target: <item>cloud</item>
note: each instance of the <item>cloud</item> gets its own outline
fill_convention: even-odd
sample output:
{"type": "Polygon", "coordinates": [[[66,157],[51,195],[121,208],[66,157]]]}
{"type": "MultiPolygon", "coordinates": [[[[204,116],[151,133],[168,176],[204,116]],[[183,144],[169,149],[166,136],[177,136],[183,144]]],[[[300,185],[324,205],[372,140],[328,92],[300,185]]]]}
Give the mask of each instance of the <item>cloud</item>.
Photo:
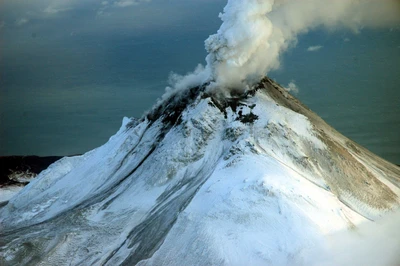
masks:
{"type": "Polygon", "coordinates": [[[88,6],[93,4],[91,0],[90,1],[86,0],[85,1],[71,0],[67,1],[63,0],[52,0],[54,1],[45,0],[46,4],[47,3],[44,9],[42,9],[42,13],[46,15],[51,15],[53,16],[63,12],[74,10],[84,9],[88,8],[88,6]]]}
{"type": "Polygon", "coordinates": [[[121,0],[123,1],[118,1],[114,3],[116,6],[120,7],[124,7],[131,6],[137,4],[135,1],[127,0],[121,0]]]}
{"type": "MultiPolygon", "coordinates": [[[[232,88],[244,88],[260,80],[260,78],[269,72],[280,67],[280,57],[288,48],[296,45],[298,36],[318,27],[326,28],[330,30],[339,29],[350,29],[356,32],[363,28],[392,27],[400,23],[400,1],[394,0],[377,1],[373,0],[349,0],[343,1],[321,0],[308,0],[304,1],[292,0],[229,0],[220,16],[222,24],[216,34],[210,36],[205,42],[205,46],[208,53],[206,60],[207,64],[206,69],[210,68],[210,80],[213,87],[232,88]]],[[[317,51],[323,47],[319,45],[306,49],[310,51],[317,51]]]]}
{"type": "Polygon", "coordinates": [[[299,89],[297,85],[296,85],[294,80],[292,80],[285,88],[286,91],[295,93],[296,95],[299,91],[299,89]]]}
{"type": "Polygon", "coordinates": [[[151,2],[151,0],[99,0],[37,0],[33,1],[17,0],[3,0],[1,4],[0,16],[6,23],[10,21],[15,24],[22,25],[24,24],[24,20],[18,23],[16,22],[22,18],[28,21],[35,21],[36,25],[40,25],[41,21],[50,19],[67,18],[67,16],[73,15],[75,20],[82,18],[83,20],[87,20],[91,18],[95,18],[98,11],[103,11],[104,13],[121,12],[125,12],[119,7],[135,6],[147,2],[151,2]]]}
{"type": "Polygon", "coordinates": [[[97,9],[97,13],[96,11],[97,16],[108,16],[114,11],[117,9],[138,5],[143,2],[149,2],[152,0],[121,0],[117,1],[114,1],[111,5],[109,1],[103,1],[99,4],[102,5],[97,9]]]}
{"type": "MultiPolygon", "coordinates": [[[[37,0],[33,1],[17,0],[3,0],[0,5],[0,21],[4,21],[6,25],[21,26],[29,22],[34,22],[36,30],[44,29],[53,32],[57,31],[57,27],[74,27],[68,30],[83,31],[87,32],[92,31],[96,32],[107,31],[113,29],[128,29],[140,24],[142,20],[139,20],[127,23],[127,19],[133,16],[142,17],[151,16],[151,12],[157,13],[152,5],[146,7],[148,14],[133,15],[131,11],[138,5],[151,2],[151,0],[55,0],[37,0]],[[100,16],[104,20],[95,19],[100,16]],[[77,29],[77,25],[81,25],[80,30],[77,29]]],[[[163,15],[154,16],[154,21],[167,20],[175,21],[167,14],[163,15]]],[[[141,29],[145,29],[155,25],[150,23],[146,25],[142,24],[141,29]]],[[[173,8],[168,9],[171,12],[173,8]]],[[[169,23],[166,21],[165,26],[169,23]]],[[[17,33],[11,35],[19,35],[17,33]]]]}
{"type": "Polygon", "coordinates": [[[311,46],[307,48],[307,51],[312,52],[320,50],[320,49],[324,47],[320,45],[315,45],[317,46],[311,46]]]}
{"type": "Polygon", "coordinates": [[[110,15],[111,10],[117,8],[122,8],[139,5],[140,3],[145,2],[149,2],[152,0],[121,0],[117,1],[114,1],[112,6],[109,1],[102,1],[100,6],[97,11],[97,15],[100,16],[106,15],[110,15]]]}
{"type": "Polygon", "coordinates": [[[56,8],[49,6],[47,8],[43,10],[43,12],[51,14],[56,14],[60,12],[71,10],[73,8],[56,8]]]}
{"type": "Polygon", "coordinates": [[[115,5],[119,7],[126,7],[136,5],[140,3],[141,2],[148,2],[151,0],[122,0],[114,2],[115,5]]]}
{"type": "MultiPolygon", "coordinates": [[[[400,20],[400,1],[396,0],[377,1],[373,0],[350,0],[342,1],[320,0],[229,0],[220,16],[222,24],[217,33],[210,36],[205,42],[207,53],[205,71],[210,74],[209,81],[221,87],[245,87],[257,81],[263,76],[271,71],[280,67],[280,60],[283,53],[288,49],[296,45],[298,36],[316,28],[337,29],[351,29],[356,31],[361,28],[398,27],[400,20]]],[[[133,31],[137,29],[142,32],[165,27],[183,18],[192,21],[196,21],[196,17],[191,13],[180,12],[175,6],[187,1],[177,0],[172,3],[160,1],[153,5],[148,5],[140,11],[134,7],[138,4],[150,2],[146,0],[37,0],[33,1],[19,0],[3,0],[0,15],[7,25],[12,24],[21,25],[34,20],[36,29],[46,33],[41,36],[60,36],[66,32],[86,33],[103,35],[129,29],[133,31]],[[150,23],[142,23],[149,18],[154,20],[150,23]],[[130,19],[134,16],[135,20],[130,19]]],[[[206,0],[210,3],[222,5],[224,1],[206,0]]],[[[170,30],[187,30],[183,27],[176,28],[170,30]]],[[[205,2],[205,0],[191,0],[198,3],[205,2]]],[[[10,33],[15,36],[23,32],[10,33]]],[[[14,46],[8,41],[10,47],[14,46]]]]}
{"type": "MultiPolygon", "coordinates": [[[[210,73],[207,72],[208,69],[205,69],[203,65],[199,64],[194,71],[183,76],[172,72],[169,76],[168,83],[174,87],[175,88],[174,89],[181,90],[191,87],[199,86],[205,83],[209,77],[210,73]]],[[[171,87],[167,87],[167,92],[173,89],[171,87]]]]}
{"type": "Polygon", "coordinates": [[[20,18],[16,20],[15,23],[16,26],[21,26],[29,22],[30,21],[26,18],[20,18]]]}

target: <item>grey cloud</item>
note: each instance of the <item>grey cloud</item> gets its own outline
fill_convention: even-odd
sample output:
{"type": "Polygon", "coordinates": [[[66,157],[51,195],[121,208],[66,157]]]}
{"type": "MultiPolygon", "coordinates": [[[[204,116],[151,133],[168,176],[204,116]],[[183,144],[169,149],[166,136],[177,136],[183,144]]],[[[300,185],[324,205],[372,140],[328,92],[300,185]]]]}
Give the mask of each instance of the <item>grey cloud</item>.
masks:
{"type": "Polygon", "coordinates": [[[20,18],[16,20],[15,23],[16,26],[21,26],[29,22],[29,20],[25,18],[20,18]]]}
{"type": "Polygon", "coordinates": [[[285,90],[289,92],[298,93],[299,91],[299,89],[297,85],[296,85],[294,80],[292,80],[285,88],[285,90]]]}
{"type": "Polygon", "coordinates": [[[323,48],[323,46],[319,45],[315,45],[317,46],[309,46],[307,49],[307,51],[312,52],[317,51],[323,48]]]}
{"type": "Polygon", "coordinates": [[[121,0],[123,1],[118,1],[114,3],[116,6],[121,7],[125,7],[134,5],[138,4],[137,1],[125,0],[121,0]]]}
{"type": "Polygon", "coordinates": [[[54,14],[65,11],[71,10],[73,8],[56,8],[49,6],[47,8],[42,11],[46,13],[54,14]]]}
{"type": "Polygon", "coordinates": [[[106,8],[111,10],[114,6],[115,13],[119,7],[123,7],[136,6],[143,2],[150,2],[150,0],[120,0],[111,2],[109,1],[85,0],[41,0],[30,1],[18,0],[5,0],[2,1],[0,13],[4,20],[19,22],[13,24],[25,24],[24,20],[19,21],[22,17],[26,20],[55,19],[59,17],[64,13],[73,11],[77,14],[84,12],[86,16],[89,14],[95,16],[97,12],[106,9],[106,8]]]}

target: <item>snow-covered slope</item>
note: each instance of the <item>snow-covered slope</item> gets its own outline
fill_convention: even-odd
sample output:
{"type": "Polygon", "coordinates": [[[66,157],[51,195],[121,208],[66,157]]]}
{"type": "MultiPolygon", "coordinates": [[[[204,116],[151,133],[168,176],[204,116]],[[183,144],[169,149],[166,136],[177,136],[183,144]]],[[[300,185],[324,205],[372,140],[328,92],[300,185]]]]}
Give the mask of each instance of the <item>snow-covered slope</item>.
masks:
{"type": "Polygon", "coordinates": [[[203,86],[175,93],[140,120],[124,119],[121,129],[104,145],[81,156],[62,159],[53,164],[0,209],[0,265],[6,265],[192,265],[294,265],[309,262],[309,250],[323,249],[328,235],[341,231],[352,230],[361,224],[370,223],[399,206],[400,184],[400,169],[371,153],[338,133],[269,78],[264,78],[257,86],[245,93],[223,97],[206,93],[203,86]]]}

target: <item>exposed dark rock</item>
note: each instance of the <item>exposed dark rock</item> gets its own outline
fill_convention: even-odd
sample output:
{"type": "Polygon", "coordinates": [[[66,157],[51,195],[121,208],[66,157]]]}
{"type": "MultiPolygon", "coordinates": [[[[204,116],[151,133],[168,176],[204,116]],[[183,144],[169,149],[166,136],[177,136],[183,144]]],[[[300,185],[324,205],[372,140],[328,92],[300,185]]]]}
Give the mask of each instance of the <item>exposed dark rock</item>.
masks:
{"type": "Polygon", "coordinates": [[[0,187],[2,186],[16,184],[21,183],[17,181],[10,179],[10,176],[15,173],[23,172],[37,175],[43,170],[45,169],[51,164],[61,158],[61,156],[48,156],[44,157],[34,156],[0,156],[0,187]]]}
{"type": "Polygon", "coordinates": [[[189,105],[194,102],[194,101],[200,93],[204,92],[207,85],[208,84],[204,84],[204,85],[196,87],[190,88],[192,89],[182,91],[178,91],[174,94],[169,97],[169,99],[162,102],[158,105],[153,108],[146,116],[148,120],[153,122],[162,116],[163,118],[162,122],[167,125],[180,124],[181,120],[180,116],[184,109],[189,105]]]}
{"type": "Polygon", "coordinates": [[[254,123],[254,121],[258,119],[258,116],[252,113],[247,114],[243,115],[240,112],[238,119],[240,121],[245,124],[248,123],[254,123]]]}

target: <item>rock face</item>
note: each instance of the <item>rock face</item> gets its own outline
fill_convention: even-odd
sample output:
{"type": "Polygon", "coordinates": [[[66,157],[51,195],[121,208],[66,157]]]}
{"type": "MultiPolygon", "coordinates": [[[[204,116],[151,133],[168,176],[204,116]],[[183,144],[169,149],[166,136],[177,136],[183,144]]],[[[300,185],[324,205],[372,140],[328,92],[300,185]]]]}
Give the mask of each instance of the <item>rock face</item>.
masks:
{"type": "Polygon", "coordinates": [[[51,164],[63,157],[57,156],[40,157],[38,156],[0,156],[0,206],[7,204],[8,200],[12,197],[17,193],[43,170],[47,168],[51,164]]]}
{"type": "Polygon", "coordinates": [[[139,121],[125,119],[121,128],[106,144],[81,156],[64,158],[54,163],[0,209],[0,265],[6,265],[161,265],[269,265],[297,265],[309,261],[306,251],[325,245],[327,235],[339,231],[351,230],[363,223],[370,223],[377,218],[399,207],[400,183],[400,168],[378,157],[340,134],[269,78],[265,78],[251,90],[226,97],[217,96],[206,92],[204,86],[176,92],[139,121]]]}
{"type": "Polygon", "coordinates": [[[24,176],[24,178],[33,178],[43,170],[47,168],[48,166],[63,157],[58,156],[50,156],[46,157],[32,156],[0,156],[0,187],[10,185],[23,184],[28,181],[19,180],[21,179],[17,176],[24,176]]]}

